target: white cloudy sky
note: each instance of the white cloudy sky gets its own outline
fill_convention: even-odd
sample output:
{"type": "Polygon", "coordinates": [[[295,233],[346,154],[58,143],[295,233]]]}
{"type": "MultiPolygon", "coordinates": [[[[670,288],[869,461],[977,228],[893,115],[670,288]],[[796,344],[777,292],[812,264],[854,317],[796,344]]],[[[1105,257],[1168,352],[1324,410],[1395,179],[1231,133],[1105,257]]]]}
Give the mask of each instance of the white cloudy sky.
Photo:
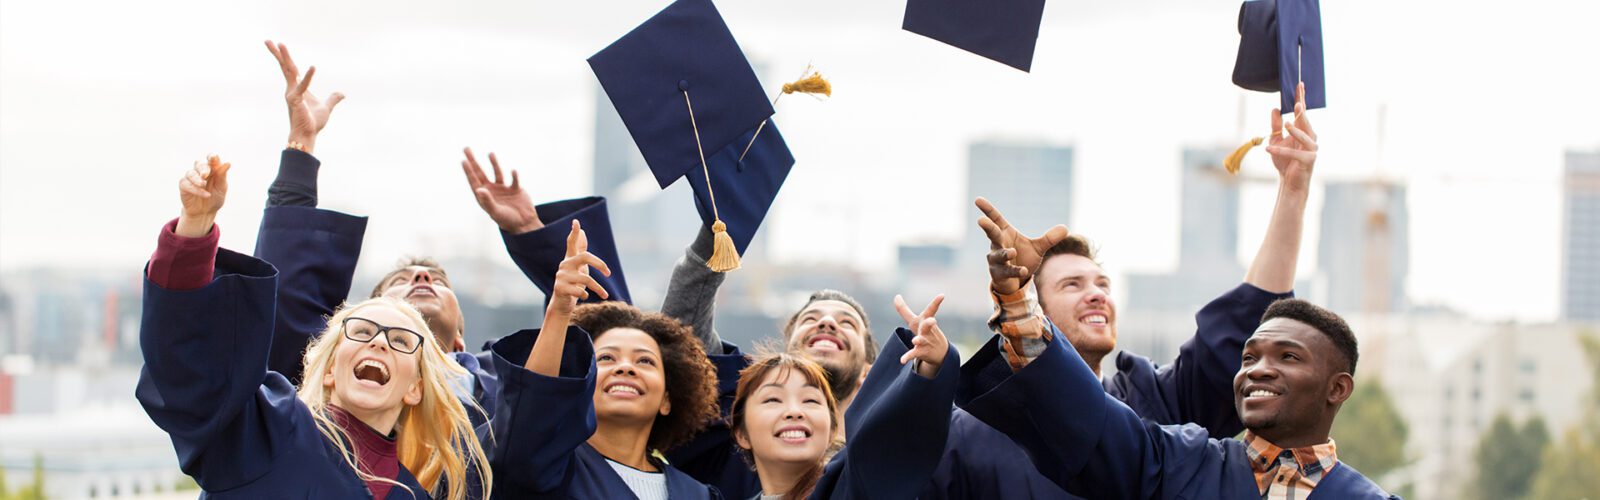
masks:
{"type": "MultiPolygon", "coordinates": [[[[665,5],[664,0],[290,2],[0,1],[0,270],[43,265],[136,269],[151,249],[156,226],[176,212],[174,183],[192,159],[214,152],[234,161],[233,191],[222,219],[225,246],[247,249],[286,131],[280,76],[260,40],[286,40],[302,65],[319,66],[314,91],[348,94],[318,145],[325,207],[376,215],[368,232],[367,262],[387,263],[403,253],[500,253],[492,226],[476,209],[456,167],[461,146],[498,151],[542,200],[587,195],[594,83],[584,59],[665,5]]],[[[896,240],[953,240],[974,229],[965,196],[965,144],[994,136],[1068,144],[1078,148],[1073,228],[1097,238],[1116,272],[1163,270],[1176,264],[1178,150],[1185,145],[1231,144],[1265,131],[1276,96],[1246,93],[1230,85],[1238,2],[1226,0],[1050,1],[1031,74],[1022,73],[898,29],[904,3],[884,0],[722,0],[720,7],[746,52],[770,64],[773,82],[814,63],[833,80],[838,93],[827,102],[792,97],[779,105],[784,131],[799,160],[773,217],[775,259],[787,262],[831,261],[873,266],[890,262],[896,240]],[[846,234],[819,244],[814,234],[846,234]]],[[[1411,290],[1418,301],[1453,305],[1485,318],[1550,319],[1558,312],[1561,152],[1600,147],[1600,3],[1587,1],[1462,2],[1402,0],[1332,0],[1324,2],[1330,108],[1312,113],[1323,145],[1318,179],[1356,179],[1376,174],[1409,180],[1413,234],[1411,290]],[[1387,106],[1387,137],[1380,152],[1376,123],[1379,106],[1387,106]]],[[[1240,251],[1252,253],[1271,203],[1270,185],[1246,189],[1240,251]]],[[[1301,271],[1314,272],[1317,224],[1312,219],[1301,271]]],[[[1270,171],[1262,154],[1246,165],[1259,175],[1270,171]]]]}

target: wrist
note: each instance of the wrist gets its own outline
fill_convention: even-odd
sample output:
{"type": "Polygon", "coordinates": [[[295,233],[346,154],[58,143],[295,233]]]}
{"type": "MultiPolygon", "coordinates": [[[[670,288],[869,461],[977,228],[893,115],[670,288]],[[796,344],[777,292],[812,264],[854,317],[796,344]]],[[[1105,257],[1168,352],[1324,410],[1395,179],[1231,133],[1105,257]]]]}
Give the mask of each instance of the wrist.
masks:
{"type": "Polygon", "coordinates": [[[309,154],[313,153],[317,135],[298,132],[291,132],[287,140],[286,149],[295,149],[309,154]]]}
{"type": "Polygon", "coordinates": [[[214,224],[215,214],[192,215],[185,213],[180,216],[174,230],[174,234],[181,237],[190,238],[198,238],[209,234],[214,224]]]}
{"type": "Polygon", "coordinates": [[[525,234],[542,228],[543,224],[538,220],[537,219],[526,223],[510,225],[508,226],[504,225],[500,226],[502,230],[510,234],[515,235],[525,234]]]}

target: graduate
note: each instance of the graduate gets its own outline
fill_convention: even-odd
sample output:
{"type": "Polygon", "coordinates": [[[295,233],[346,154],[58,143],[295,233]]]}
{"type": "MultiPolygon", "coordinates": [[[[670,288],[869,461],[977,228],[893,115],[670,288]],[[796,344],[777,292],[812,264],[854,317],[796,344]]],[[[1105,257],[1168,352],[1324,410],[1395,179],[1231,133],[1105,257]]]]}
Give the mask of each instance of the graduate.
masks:
{"type": "Polygon", "coordinates": [[[435,343],[424,319],[409,304],[382,297],[336,309],[304,356],[307,377],[298,390],[281,374],[269,370],[267,361],[273,338],[278,272],[267,262],[217,247],[221,232],[213,222],[227,195],[229,166],[214,156],[196,166],[179,182],[182,215],[162,228],[157,249],[147,266],[139,345],[145,360],[135,395],[154,422],[171,436],[182,469],[210,496],[246,498],[467,498],[470,480],[483,489],[493,478],[468,470],[487,471],[487,460],[474,434],[468,412],[449,389],[447,379],[462,372],[435,343]]]}
{"type": "Polygon", "coordinates": [[[505,497],[684,499],[721,498],[719,491],[686,476],[656,454],[686,440],[717,414],[714,371],[693,335],[683,325],[658,313],[644,313],[617,300],[579,306],[578,301],[593,294],[603,299],[610,295],[589,273],[591,267],[603,275],[609,272],[607,264],[588,251],[586,237],[578,220],[569,224],[566,256],[557,272],[541,330],[525,330],[496,341],[491,349],[499,383],[500,401],[490,426],[491,465],[496,473],[493,495],[505,497]]]}
{"type": "Polygon", "coordinates": [[[1037,469],[1070,492],[1090,498],[1154,498],[1299,499],[1394,498],[1337,457],[1336,442],[1328,435],[1340,407],[1353,390],[1358,353],[1355,336],[1341,317],[1301,299],[1284,299],[1273,303],[1264,314],[1262,323],[1245,344],[1230,396],[1247,430],[1241,439],[1211,437],[1198,425],[1165,426],[1141,417],[1105,392],[1088,366],[1070,354],[1059,329],[1011,331],[1000,336],[1004,343],[1045,343],[1041,353],[1016,356],[1014,350],[987,348],[963,368],[964,375],[986,372],[985,376],[964,377],[959,399],[963,408],[1024,446],[1037,469]],[[1057,398],[1023,400],[1019,396],[1048,388],[1057,398]],[[1000,378],[988,376],[999,368],[1012,373],[1000,378]]]}
{"type": "Polygon", "coordinates": [[[958,361],[958,356],[931,315],[915,322],[916,331],[899,328],[889,346],[877,359],[862,398],[847,411],[841,408],[820,365],[801,355],[781,353],[761,357],[741,372],[728,420],[731,433],[760,480],[758,499],[840,498],[909,499],[926,483],[938,462],[947,436],[957,370],[945,369],[948,361],[958,361]],[[848,416],[851,438],[829,459],[831,444],[843,440],[842,413],[848,416]]]}

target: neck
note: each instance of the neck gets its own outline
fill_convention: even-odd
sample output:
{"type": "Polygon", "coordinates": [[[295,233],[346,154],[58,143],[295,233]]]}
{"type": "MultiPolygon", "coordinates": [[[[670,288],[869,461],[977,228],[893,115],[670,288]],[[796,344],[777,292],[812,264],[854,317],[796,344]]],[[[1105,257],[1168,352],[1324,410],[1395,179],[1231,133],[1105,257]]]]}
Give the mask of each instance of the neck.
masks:
{"type": "Polygon", "coordinates": [[[1103,359],[1108,353],[1096,352],[1086,352],[1079,349],[1077,352],[1097,378],[1101,376],[1101,367],[1103,359]]]}
{"type": "Polygon", "coordinates": [[[339,403],[336,396],[329,404],[335,406],[344,411],[382,435],[387,436],[392,433],[397,423],[402,407],[385,410],[364,410],[343,405],[339,403]]]}
{"type": "Polygon", "coordinates": [[[604,420],[599,420],[596,431],[587,442],[591,446],[604,457],[630,467],[649,472],[656,472],[655,466],[648,460],[647,446],[652,424],[640,426],[604,420]]]}
{"type": "Polygon", "coordinates": [[[1282,449],[1291,449],[1326,444],[1330,439],[1329,431],[1332,423],[1327,425],[1317,424],[1315,428],[1300,432],[1276,432],[1272,429],[1265,429],[1261,430],[1251,429],[1252,433],[1282,449]]]}
{"type": "Polygon", "coordinates": [[[770,462],[762,461],[758,456],[756,468],[763,494],[781,496],[786,494],[795,488],[802,477],[810,466],[806,464],[781,462],[770,462]]]}

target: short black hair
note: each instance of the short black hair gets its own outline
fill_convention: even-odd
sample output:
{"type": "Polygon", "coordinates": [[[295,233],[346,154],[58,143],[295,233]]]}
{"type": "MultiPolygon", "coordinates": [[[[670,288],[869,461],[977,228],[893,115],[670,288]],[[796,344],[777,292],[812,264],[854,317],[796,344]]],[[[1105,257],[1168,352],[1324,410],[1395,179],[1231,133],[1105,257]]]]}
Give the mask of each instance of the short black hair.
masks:
{"type": "Polygon", "coordinates": [[[1298,298],[1284,298],[1276,301],[1269,305],[1261,320],[1264,323],[1273,318],[1287,318],[1303,323],[1324,334],[1331,341],[1344,357],[1346,372],[1354,376],[1359,356],[1357,341],[1349,325],[1338,315],[1324,308],[1298,298]]]}

